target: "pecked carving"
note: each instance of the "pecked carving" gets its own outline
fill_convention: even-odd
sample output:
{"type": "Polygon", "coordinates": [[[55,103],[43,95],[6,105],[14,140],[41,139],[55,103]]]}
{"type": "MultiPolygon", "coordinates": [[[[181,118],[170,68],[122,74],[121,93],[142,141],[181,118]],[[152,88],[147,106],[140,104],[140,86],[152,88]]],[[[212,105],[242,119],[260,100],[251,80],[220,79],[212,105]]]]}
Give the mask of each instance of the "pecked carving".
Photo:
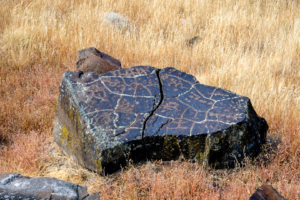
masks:
{"type": "Polygon", "coordinates": [[[54,139],[58,144],[70,157],[89,169],[102,173],[112,173],[125,166],[129,159],[137,162],[148,159],[153,160],[158,159],[169,160],[183,157],[216,167],[233,166],[235,161],[241,161],[246,154],[252,157],[258,155],[260,145],[265,142],[266,133],[268,126],[264,119],[257,116],[251,104],[249,98],[238,95],[224,89],[200,84],[193,76],[172,68],[166,68],[161,70],[147,66],[139,66],[131,68],[113,71],[100,75],[94,73],[66,72],[63,77],[60,87],[60,94],[56,110],[56,118],[54,132],[54,139]]]}
{"type": "Polygon", "coordinates": [[[159,153],[160,157],[164,157],[165,142],[162,142],[162,146],[154,145],[154,141],[166,141],[169,136],[176,137],[176,142],[172,143],[173,148],[177,148],[181,151],[175,151],[173,157],[177,157],[182,156],[188,159],[197,160],[201,162],[206,162],[216,167],[233,166],[235,161],[243,158],[244,152],[254,156],[258,154],[260,144],[264,142],[267,126],[265,120],[257,116],[251,105],[249,98],[241,96],[224,89],[208,86],[201,84],[193,77],[173,68],[165,68],[159,72],[160,79],[162,83],[163,98],[162,102],[147,122],[145,131],[144,138],[148,146],[154,146],[148,154],[148,157],[155,159],[159,153]],[[190,138],[194,138],[194,142],[204,148],[191,152],[191,145],[190,138]],[[250,125],[253,120],[259,123],[253,127],[250,125]],[[260,135],[259,138],[253,139],[253,134],[260,135]],[[261,128],[257,130],[256,126],[261,128]],[[244,133],[240,135],[236,133],[244,133]]]}

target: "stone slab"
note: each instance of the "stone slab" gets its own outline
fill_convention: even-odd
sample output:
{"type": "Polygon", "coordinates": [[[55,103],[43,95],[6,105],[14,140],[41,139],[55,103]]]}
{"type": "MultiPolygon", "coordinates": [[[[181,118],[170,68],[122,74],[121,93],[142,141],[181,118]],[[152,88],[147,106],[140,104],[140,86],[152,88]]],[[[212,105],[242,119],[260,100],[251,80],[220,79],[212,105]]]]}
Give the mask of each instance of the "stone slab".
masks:
{"type": "Polygon", "coordinates": [[[252,106],[249,98],[236,94],[224,89],[200,84],[193,76],[170,67],[161,70],[148,66],[139,66],[110,72],[101,75],[93,73],[71,72],[66,72],[63,76],[60,86],[60,93],[56,109],[55,125],[53,134],[56,142],[66,154],[85,167],[101,174],[106,173],[112,173],[127,165],[130,160],[136,163],[147,160],[173,160],[181,157],[218,168],[232,167],[236,161],[241,161],[245,155],[252,157],[257,156],[260,150],[260,146],[265,142],[268,126],[265,120],[257,115],[252,106]]]}

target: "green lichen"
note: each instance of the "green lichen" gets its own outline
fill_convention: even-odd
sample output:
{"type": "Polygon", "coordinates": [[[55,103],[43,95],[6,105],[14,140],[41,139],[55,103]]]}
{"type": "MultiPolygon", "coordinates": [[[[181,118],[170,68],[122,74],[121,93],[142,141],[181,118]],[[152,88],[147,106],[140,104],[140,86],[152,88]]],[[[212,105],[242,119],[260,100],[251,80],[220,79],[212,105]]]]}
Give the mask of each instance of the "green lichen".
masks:
{"type": "Polygon", "coordinates": [[[164,140],[163,141],[163,153],[166,158],[171,158],[174,152],[175,151],[179,149],[179,145],[178,141],[175,136],[165,136],[164,140]]]}
{"type": "Polygon", "coordinates": [[[188,137],[188,136],[183,138],[179,141],[181,152],[184,155],[185,159],[190,159],[197,162],[202,163],[204,159],[205,145],[206,136],[202,135],[195,135],[197,136],[192,136],[188,137]]]}

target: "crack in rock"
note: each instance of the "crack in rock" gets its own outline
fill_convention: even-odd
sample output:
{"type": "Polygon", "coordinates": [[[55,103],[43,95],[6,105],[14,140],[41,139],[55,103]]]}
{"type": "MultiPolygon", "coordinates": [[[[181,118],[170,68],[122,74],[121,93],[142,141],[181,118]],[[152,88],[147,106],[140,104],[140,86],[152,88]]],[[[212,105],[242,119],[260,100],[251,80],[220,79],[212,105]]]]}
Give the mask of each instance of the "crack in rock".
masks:
{"type": "Polygon", "coordinates": [[[137,66],[100,75],[94,73],[66,72],[61,80],[59,98],[56,108],[56,119],[53,133],[56,143],[73,159],[87,168],[100,173],[113,173],[126,165],[129,159],[138,162],[145,160],[169,160],[178,159],[181,155],[187,159],[195,159],[200,163],[206,163],[217,168],[228,166],[234,166],[235,161],[241,161],[245,154],[253,157],[258,155],[260,147],[265,141],[268,126],[265,120],[256,115],[249,99],[221,88],[203,85],[198,82],[195,77],[170,67],[161,70],[148,66],[137,66]]]}
{"type": "MultiPolygon", "coordinates": [[[[160,92],[160,99],[158,103],[157,102],[157,106],[155,106],[155,102],[156,103],[154,99],[153,109],[149,115],[149,117],[148,115],[144,122],[142,132],[142,137],[144,141],[144,138],[144,134],[146,125],[150,117],[152,117],[154,113],[159,107],[163,101],[164,97],[164,96],[161,80],[159,75],[159,71],[161,70],[157,70],[156,72],[159,86],[160,92]]],[[[143,146],[144,144],[144,143],[143,141],[143,146]]]]}

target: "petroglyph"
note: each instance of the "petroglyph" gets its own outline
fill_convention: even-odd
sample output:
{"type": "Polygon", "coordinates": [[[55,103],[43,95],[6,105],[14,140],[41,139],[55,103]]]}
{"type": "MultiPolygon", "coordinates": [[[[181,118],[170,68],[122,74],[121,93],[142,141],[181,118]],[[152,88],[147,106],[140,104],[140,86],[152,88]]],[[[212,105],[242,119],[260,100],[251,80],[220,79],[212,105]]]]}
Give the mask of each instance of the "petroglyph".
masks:
{"type": "MultiPolygon", "coordinates": [[[[190,136],[197,134],[211,133],[219,130],[223,130],[234,124],[244,120],[246,112],[244,108],[246,105],[249,99],[230,92],[224,89],[207,86],[198,83],[196,79],[186,76],[186,74],[172,68],[166,68],[158,72],[161,78],[164,95],[162,103],[151,118],[157,118],[157,116],[170,120],[167,126],[165,123],[165,132],[160,129],[160,134],[169,135],[173,135],[175,130],[177,132],[180,130],[189,133],[190,136]]],[[[165,120],[155,122],[155,126],[161,126],[165,120]]],[[[152,129],[155,128],[149,124],[148,129],[152,129]]],[[[159,133],[153,133],[153,130],[149,131],[153,134],[157,135],[159,133]]],[[[148,133],[147,128],[145,133],[148,133]]]]}
{"type": "MultiPolygon", "coordinates": [[[[72,88],[75,92],[74,97],[82,107],[82,111],[86,120],[93,123],[93,127],[90,131],[96,131],[97,129],[106,130],[116,130],[113,135],[108,135],[108,137],[115,137],[124,134],[129,137],[133,136],[129,132],[137,133],[137,129],[141,134],[146,114],[150,114],[151,111],[156,108],[160,100],[160,93],[159,82],[155,68],[143,66],[144,67],[136,67],[128,69],[123,69],[119,71],[110,72],[103,75],[93,75],[93,77],[88,73],[81,76],[80,86],[76,80],[78,80],[77,74],[70,72],[65,74],[66,78],[70,80],[73,83],[72,88]]],[[[129,139],[124,136],[125,141],[129,139]]]]}
{"type": "Polygon", "coordinates": [[[188,159],[194,159],[201,163],[207,163],[218,167],[222,167],[233,164],[237,157],[241,160],[246,152],[252,157],[258,154],[260,145],[264,142],[268,126],[263,118],[258,117],[252,107],[249,99],[231,92],[224,89],[200,84],[193,76],[172,68],[166,68],[161,70],[147,66],[139,66],[115,71],[100,75],[92,73],[65,72],[60,87],[60,95],[56,111],[57,118],[54,133],[54,137],[59,146],[75,160],[89,169],[102,173],[111,173],[126,165],[129,159],[137,162],[147,159],[156,159],[171,160],[182,156],[188,159]]]}

